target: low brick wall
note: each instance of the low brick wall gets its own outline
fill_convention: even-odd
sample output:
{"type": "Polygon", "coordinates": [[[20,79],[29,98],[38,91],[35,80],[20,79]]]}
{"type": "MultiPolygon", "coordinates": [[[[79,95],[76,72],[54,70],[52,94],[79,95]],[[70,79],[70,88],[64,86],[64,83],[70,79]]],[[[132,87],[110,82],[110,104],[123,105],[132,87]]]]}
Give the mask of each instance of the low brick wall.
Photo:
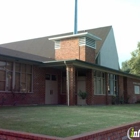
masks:
{"type": "MultiPolygon", "coordinates": [[[[67,137],[66,140],[129,140],[127,136],[127,131],[130,127],[134,127],[135,131],[136,130],[140,129],[140,122],[133,122],[135,123],[126,124],[128,125],[123,125],[116,127],[112,127],[108,129],[104,129],[97,131],[90,132],[79,135],[71,136],[72,137],[67,137]]],[[[137,138],[137,140],[140,139],[140,138],[137,138]]]]}
{"type": "MultiPolygon", "coordinates": [[[[69,137],[63,138],[51,136],[35,134],[23,132],[14,131],[10,130],[0,129],[0,140],[129,140],[127,136],[127,131],[130,127],[134,127],[135,131],[136,130],[140,129],[140,122],[135,122],[126,125],[122,125],[117,127],[112,127],[108,129],[104,129],[97,131],[89,132],[82,134],[69,137]]],[[[136,138],[139,139],[140,139],[140,138],[136,138]]]]}
{"type": "Polygon", "coordinates": [[[0,129],[0,140],[63,140],[61,138],[52,136],[43,135],[30,133],[22,132],[18,131],[14,131],[10,130],[0,129]]]}

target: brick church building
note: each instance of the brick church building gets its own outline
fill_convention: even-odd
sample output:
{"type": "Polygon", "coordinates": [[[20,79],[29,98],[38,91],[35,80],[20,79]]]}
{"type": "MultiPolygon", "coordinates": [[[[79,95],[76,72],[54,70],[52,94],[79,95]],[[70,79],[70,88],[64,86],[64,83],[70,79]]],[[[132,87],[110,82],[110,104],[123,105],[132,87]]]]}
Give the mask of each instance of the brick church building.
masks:
{"type": "Polygon", "coordinates": [[[39,38],[16,42],[4,44],[0,44],[0,105],[15,105],[38,104],[61,105],[81,105],[82,99],[78,95],[79,91],[87,92],[88,94],[86,101],[86,105],[111,104],[114,97],[122,97],[126,102],[126,100],[130,103],[134,103],[140,99],[140,77],[120,71],[118,60],[118,56],[112,26],[103,27],[94,29],[90,29],[85,31],[81,31],[77,34],[68,33],[54,36],[46,37],[39,38]]]}

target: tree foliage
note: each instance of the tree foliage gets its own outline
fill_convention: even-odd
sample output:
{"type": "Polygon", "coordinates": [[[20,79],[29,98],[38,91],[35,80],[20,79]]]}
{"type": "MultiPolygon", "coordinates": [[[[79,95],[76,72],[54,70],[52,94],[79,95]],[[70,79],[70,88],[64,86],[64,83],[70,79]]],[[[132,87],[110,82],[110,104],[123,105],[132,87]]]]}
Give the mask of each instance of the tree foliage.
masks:
{"type": "Polygon", "coordinates": [[[140,42],[138,42],[137,49],[132,52],[131,53],[131,59],[122,63],[122,71],[137,75],[139,75],[140,77],[140,42]]]}
{"type": "Polygon", "coordinates": [[[130,73],[130,68],[128,64],[128,61],[124,61],[123,63],[122,61],[122,68],[121,69],[123,72],[130,73]]]}

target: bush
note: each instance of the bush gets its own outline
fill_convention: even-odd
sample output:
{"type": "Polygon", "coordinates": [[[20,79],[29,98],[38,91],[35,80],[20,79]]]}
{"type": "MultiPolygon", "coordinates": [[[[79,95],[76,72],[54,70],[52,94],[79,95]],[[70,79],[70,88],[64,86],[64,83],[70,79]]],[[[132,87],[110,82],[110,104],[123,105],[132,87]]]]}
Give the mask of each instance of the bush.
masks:
{"type": "Polygon", "coordinates": [[[81,96],[82,99],[86,99],[88,94],[86,93],[88,92],[83,92],[80,90],[78,94],[80,98],[81,96]]]}

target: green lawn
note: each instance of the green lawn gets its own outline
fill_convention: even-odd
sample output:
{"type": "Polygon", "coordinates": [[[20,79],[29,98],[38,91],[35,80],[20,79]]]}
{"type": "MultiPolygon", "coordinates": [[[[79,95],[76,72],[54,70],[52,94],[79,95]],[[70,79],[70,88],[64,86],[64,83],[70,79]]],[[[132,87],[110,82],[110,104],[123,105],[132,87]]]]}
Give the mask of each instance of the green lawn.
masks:
{"type": "Polygon", "coordinates": [[[75,106],[71,107],[63,106],[44,106],[22,107],[0,107],[0,128],[16,130],[43,134],[55,136],[64,137],[82,133],[101,129],[128,123],[140,120],[140,104],[135,104],[137,105],[133,105],[101,106],[75,106]]]}

